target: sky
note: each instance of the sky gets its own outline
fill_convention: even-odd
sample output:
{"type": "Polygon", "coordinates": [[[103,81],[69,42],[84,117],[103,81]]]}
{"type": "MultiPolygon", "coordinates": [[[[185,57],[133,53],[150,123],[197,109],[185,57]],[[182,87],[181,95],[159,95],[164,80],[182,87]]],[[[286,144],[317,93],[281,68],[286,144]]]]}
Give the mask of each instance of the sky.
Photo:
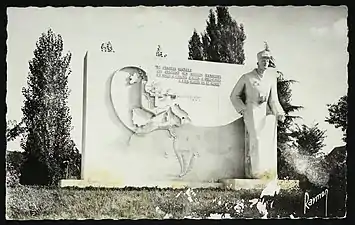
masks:
{"type": "MultiPolygon", "coordinates": [[[[117,54],[129,54],[134,49],[140,49],[141,53],[147,56],[155,57],[157,45],[161,45],[163,52],[167,54],[169,58],[188,59],[188,42],[195,28],[198,33],[204,32],[209,11],[212,7],[142,7],[104,7],[100,8],[90,7],[74,7],[56,8],[52,7],[38,8],[33,7],[21,8],[7,8],[8,20],[7,29],[8,35],[7,46],[7,120],[21,120],[22,114],[21,108],[24,98],[21,91],[26,85],[29,70],[28,61],[32,59],[36,43],[41,34],[51,27],[55,33],[62,35],[64,43],[64,52],[72,52],[72,58],[70,66],[72,73],[69,78],[69,86],[71,93],[68,101],[72,117],[72,137],[80,150],[81,146],[82,87],[83,61],[86,51],[99,51],[103,42],[111,41],[113,48],[117,54]]],[[[287,79],[293,79],[299,81],[291,86],[293,95],[291,103],[305,107],[298,113],[303,119],[297,122],[310,126],[318,122],[321,129],[326,130],[325,146],[323,150],[326,154],[336,146],[345,145],[342,141],[342,131],[324,121],[328,115],[327,104],[337,102],[339,98],[347,93],[348,36],[347,19],[348,12],[345,6],[333,6],[275,7],[271,6],[259,7],[229,7],[230,14],[237,22],[244,25],[247,38],[244,45],[246,64],[256,64],[256,53],[264,49],[264,41],[267,41],[275,59],[278,69],[282,71],[287,79]]],[[[8,150],[19,150],[19,139],[8,143],[8,150]]]]}

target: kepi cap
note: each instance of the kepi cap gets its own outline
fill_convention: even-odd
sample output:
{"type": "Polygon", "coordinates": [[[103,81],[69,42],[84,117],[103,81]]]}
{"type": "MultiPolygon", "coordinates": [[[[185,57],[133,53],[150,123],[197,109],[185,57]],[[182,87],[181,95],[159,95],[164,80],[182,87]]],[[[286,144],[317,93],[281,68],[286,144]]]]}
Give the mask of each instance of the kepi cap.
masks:
{"type": "Polygon", "coordinates": [[[267,57],[265,58],[271,58],[272,57],[271,52],[267,50],[264,50],[262,51],[257,54],[257,58],[258,62],[261,58],[267,57]]]}

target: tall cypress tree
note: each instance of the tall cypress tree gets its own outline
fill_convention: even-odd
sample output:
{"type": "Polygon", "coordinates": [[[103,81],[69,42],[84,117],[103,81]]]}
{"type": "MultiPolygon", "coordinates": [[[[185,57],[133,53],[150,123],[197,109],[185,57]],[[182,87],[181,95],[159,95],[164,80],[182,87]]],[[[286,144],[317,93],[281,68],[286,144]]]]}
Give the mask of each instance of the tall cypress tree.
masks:
{"type": "Polygon", "coordinates": [[[195,28],[192,36],[189,41],[189,55],[188,59],[193,60],[203,60],[203,50],[201,38],[199,34],[197,32],[195,28]]]}
{"type": "Polygon", "coordinates": [[[236,21],[232,19],[232,18],[228,11],[228,7],[216,7],[217,21],[217,25],[219,32],[220,38],[218,38],[219,46],[218,50],[219,52],[220,59],[222,62],[238,64],[243,64],[245,59],[244,52],[244,43],[246,36],[244,32],[244,28],[243,24],[238,25],[236,21]]]}
{"type": "Polygon", "coordinates": [[[71,118],[67,102],[69,94],[68,83],[68,77],[71,72],[69,68],[72,53],[62,54],[63,48],[63,41],[61,35],[56,35],[50,28],[46,33],[42,33],[37,42],[34,52],[34,57],[29,63],[29,75],[28,73],[27,87],[23,89],[23,94],[25,98],[22,109],[23,113],[23,122],[26,128],[26,133],[21,145],[25,152],[25,161],[21,171],[21,177],[20,182],[26,184],[56,184],[60,179],[65,178],[66,161],[70,161],[73,156],[78,157],[78,152],[70,136],[71,126],[71,118]]]}
{"type": "Polygon", "coordinates": [[[238,25],[238,24],[231,16],[229,12],[227,7],[217,7],[215,12],[211,9],[209,13],[205,31],[201,35],[202,42],[201,45],[197,38],[198,37],[197,32],[194,32],[189,42],[189,59],[196,60],[201,60],[200,54],[196,54],[197,50],[202,48],[202,59],[206,61],[219,62],[238,64],[243,64],[245,60],[244,49],[244,44],[246,37],[243,24],[238,25]],[[196,40],[192,43],[191,40],[196,40]]]}
{"type": "Polygon", "coordinates": [[[215,62],[220,62],[220,58],[218,49],[219,47],[219,43],[220,31],[218,30],[215,13],[211,10],[210,9],[209,15],[209,19],[207,22],[206,30],[203,36],[204,45],[203,46],[204,50],[204,54],[207,58],[204,60],[215,62]]]}
{"type": "Polygon", "coordinates": [[[245,58],[244,47],[244,43],[246,39],[246,35],[244,30],[244,26],[245,25],[241,24],[239,26],[239,31],[237,32],[235,32],[237,36],[237,42],[236,47],[237,59],[236,57],[237,64],[244,64],[245,58]]]}

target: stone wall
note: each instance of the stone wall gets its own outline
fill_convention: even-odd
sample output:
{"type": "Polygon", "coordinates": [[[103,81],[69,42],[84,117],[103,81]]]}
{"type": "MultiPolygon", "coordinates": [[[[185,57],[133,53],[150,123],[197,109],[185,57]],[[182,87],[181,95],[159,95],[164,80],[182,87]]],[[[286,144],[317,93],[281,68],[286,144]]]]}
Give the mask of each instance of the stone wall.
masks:
{"type": "Polygon", "coordinates": [[[123,183],[178,180],[189,181],[205,182],[244,177],[244,124],[240,115],[236,113],[229,98],[231,92],[235,84],[242,74],[250,71],[254,67],[247,66],[186,60],[180,61],[170,61],[166,58],[153,57],[149,58],[130,58],[114,53],[88,52],[84,60],[84,92],[83,106],[82,179],[90,181],[112,181],[123,183]]]}

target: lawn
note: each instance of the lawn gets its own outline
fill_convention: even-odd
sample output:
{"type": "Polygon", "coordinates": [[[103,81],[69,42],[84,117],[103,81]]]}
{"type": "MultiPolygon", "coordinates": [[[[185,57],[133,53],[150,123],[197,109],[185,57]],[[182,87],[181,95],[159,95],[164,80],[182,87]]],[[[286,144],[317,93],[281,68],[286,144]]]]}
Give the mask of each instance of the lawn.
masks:
{"type": "MultiPolygon", "coordinates": [[[[6,214],[8,219],[20,220],[39,219],[112,219],[181,219],[186,218],[201,219],[210,218],[220,219],[221,217],[228,218],[260,218],[264,215],[260,214],[255,204],[251,207],[252,203],[248,200],[257,199],[260,195],[262,190],[241,190],[237,191],[217,189],[180,189],[136,188],[112,189],[88,188],[83,189],[75,188],[56,188],[18,185],[16,186],[7,188],[6,202],[6,214]]],[[[271,209],[268,210],[268,218],[316,217],[324,217],[324,200],[320,200],[319,203],[313,205],[311,210],[304,215],[304,193],[299,189],[280,190],[282,191],[274,198],[274,203],[271,209]]],[[[338,215],[336,210],[328,206],[328,216],[344,216],[344,213],[338,215]]],[[[333,194],[330,192],[329,197],[333,194]]]]}

